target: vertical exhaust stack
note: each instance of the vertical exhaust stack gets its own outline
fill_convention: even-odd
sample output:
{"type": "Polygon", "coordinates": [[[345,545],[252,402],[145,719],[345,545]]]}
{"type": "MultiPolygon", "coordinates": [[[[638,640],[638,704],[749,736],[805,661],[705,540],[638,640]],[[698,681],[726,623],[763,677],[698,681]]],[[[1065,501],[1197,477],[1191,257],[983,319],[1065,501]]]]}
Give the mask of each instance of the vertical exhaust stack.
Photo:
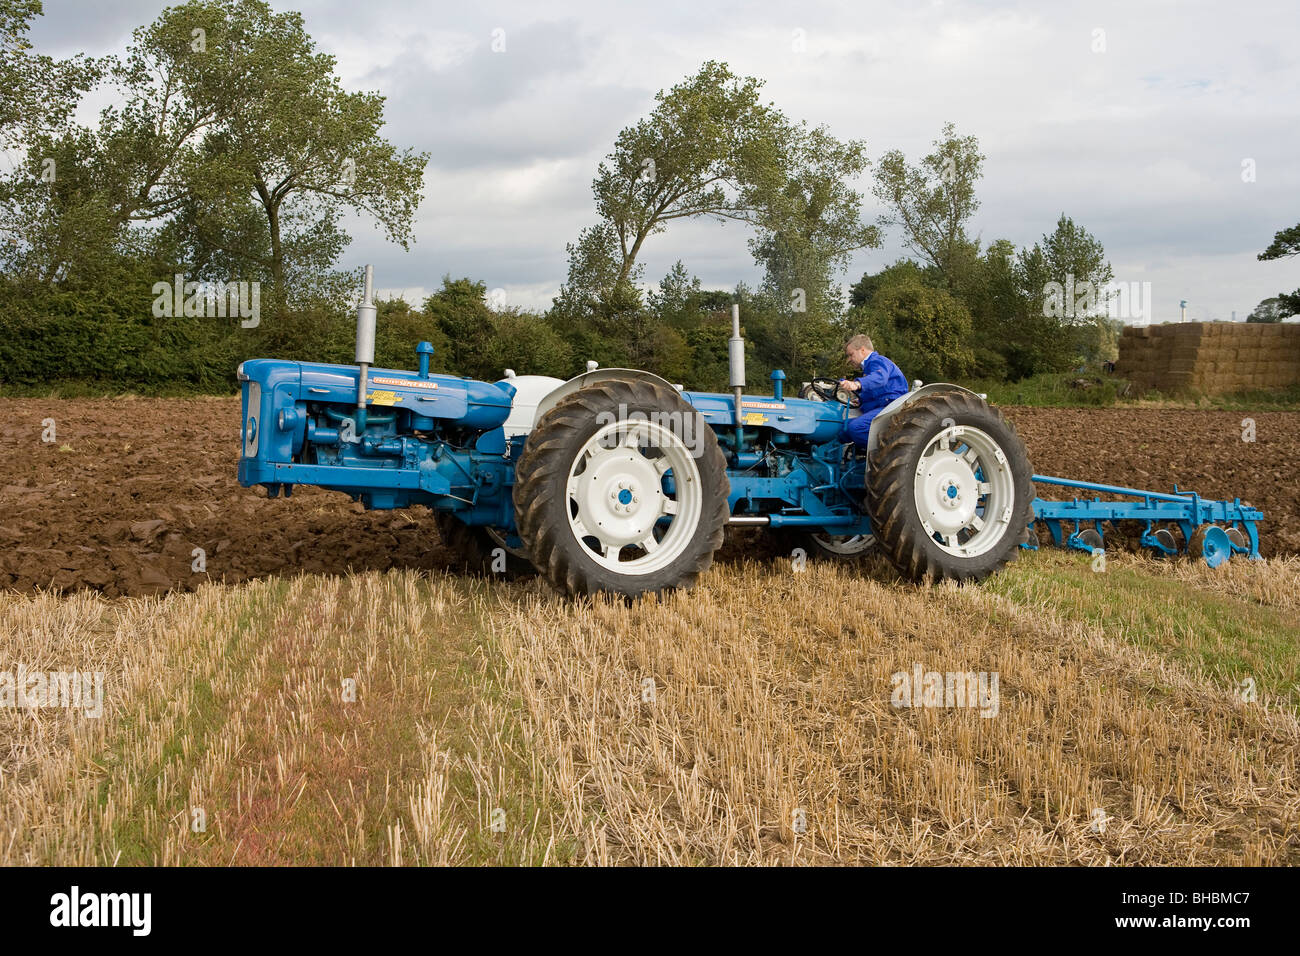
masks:
{"type": "Polygon", "coordinates": [[[744,340],[740,337],[739,304],[732,304],[732,335],[729,341],[729,383],[733,391],[735,410],[736,451],[739,455],[743,442],[743,429],[742,396],[746,382],[744,340]]]}
{"type": "Polygon", "coordinates": [[[373,265],[365,265],[363,295],[357,309],[355,359],[360,369],[357,398],[357,423],[359,432],[364,431],[366,423],[366,404],[368,388],[368,369],[374,362],[374,354],[376,334],[377,309],[372,300],[373,288],[373,265]]]}

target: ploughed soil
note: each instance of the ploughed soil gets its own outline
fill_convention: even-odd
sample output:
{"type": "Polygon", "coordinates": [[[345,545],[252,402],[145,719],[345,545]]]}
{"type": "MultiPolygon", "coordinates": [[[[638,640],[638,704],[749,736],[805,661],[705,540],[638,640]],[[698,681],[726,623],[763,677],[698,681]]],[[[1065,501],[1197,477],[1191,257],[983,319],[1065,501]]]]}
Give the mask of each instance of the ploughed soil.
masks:
{"type": "MultiPolygon", "coordinates": [[[[456,556],[440,543],[429,512],[422,507],[369,513],[342,494],[302,488],[290,498],[268,499],[263,489],[245,489],[236,482],[240,402],[236,398],[118,399],[4,399],[0,428],[0,588],[96,589],[111,597],[194,588],[205,579],[232,582],[275,574],[383,569],[395,566],[440,570],[454,567],[456,556]],[[52,418],[55,441],[44,441],[52,418]]],[[[1211,497],[1237,497],[1265,511],[1260,547],[1265,556],[1300,552],[1300,497],[1293,486],[1300,469],[1300,412],[1247,413],[1169,409],[1050,409],[1004,408],[1027,444],[1035,472],[1164,491],[1177,486],[1211,497]],[[1243,441],[1243,418],[1254,419],[1254,442],[1243,441]]],[[[1043,497],[1065,497],[1069,494],[1040,486],[1043,497]]]]}

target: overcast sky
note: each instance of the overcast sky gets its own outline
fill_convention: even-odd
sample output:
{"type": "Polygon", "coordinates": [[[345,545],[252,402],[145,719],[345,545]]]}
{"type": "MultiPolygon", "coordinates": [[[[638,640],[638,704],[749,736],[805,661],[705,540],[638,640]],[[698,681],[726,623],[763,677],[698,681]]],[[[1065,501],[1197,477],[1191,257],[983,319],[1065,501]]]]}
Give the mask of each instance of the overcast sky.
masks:
{"type": "MultiPolygon", "coordinates": [[[[299,8],[318,47],[336,56],[343,85],[386,95],[389,141],[431,153],[413,246],[405,253],[361,220],[349,227],[354,240],[339,265],[376,264],[378,286],[405,290],[413,302],[448,274],[480,279],[518,306],[546,307],[566,274],[565,244],[594,219],[590,180],[619,131],[653,109],[653,96],[715,58],[765,81],[765,95],[793,118],[826,125],[840,138],[864,140],[873,159],[892,147],[919,159],[946,120],[979,139],[987,158],[973,230],[985,241],[1006,237],[1020,247],[1038,240],[1064,211],[1101,240],[1120,282],[1151,282],[1155,321],[1177,319],[1179,300],[1188,300],[1188,319],[1243,318],[1261,299],[1300,287],[1300,260],[1260,263],[1255,258],[1278,229],[1300,222],[1300,14],[1296,1],[1221,3],[1153,2],[1021,3],[902,0],[894,3],[638,2],[543,0],[454,4],[387,0],[280,0],[275,9],[299,8]],[[491,49],[497,29],[505,50],[491,49]]],[[[31,31],[37,50],[55,54],[121,52],[133,28],[153,20],[165,5],[159,0],[45,0],[45,15],[31,31]]],[[[677,258],[714,289],[759,279],[743,227],[700,222],[674,225],[648,241],[642,254],[648,280],[658,280],[677,258]]],[[[858,254],[841,280],[850,282],[905,254],[898,233],[887,233],[883,247],[858,254]]],[[[867,179],[858,184],[868,220],[877,214],[867,179]]]]}

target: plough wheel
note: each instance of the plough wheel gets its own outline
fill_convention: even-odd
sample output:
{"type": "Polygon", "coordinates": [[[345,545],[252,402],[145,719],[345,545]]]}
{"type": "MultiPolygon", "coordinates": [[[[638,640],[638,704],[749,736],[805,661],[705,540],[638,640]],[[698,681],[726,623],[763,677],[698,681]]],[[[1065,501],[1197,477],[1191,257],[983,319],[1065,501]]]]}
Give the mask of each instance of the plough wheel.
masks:
{"type": "Polygon", "coordinates": [[[1225,528],[1215,525],[1202,525],[1195,530],[1189,544],[1189,552],[1193,557],[1203,559],[1209,567],[1216,568],[1228,560],[1232,552],[1231,540],[1225,528]]]}
{"type": "Polygon", "coordinates": [[[801,529],[785,529],[780,536],[780,547],[787,552],[797,548],[803,548],[809,557],[818,560],[849,562],[856,561],[874,552],[876,547],[875,535],[832,535],[822,531],[812,532],[801,529]]]}
{"type": "Polygon", "coordinates": [[[451,514],[435,513],[435,524],[443,541],[458,556],[457,567],[471,574],[499,574],[507,579],[531,576],[537,572],[524,553],[508,546],[500,531],[479,526],[469,526],[451,514]]]}
{"type": "Polygon", "coordinates": [[[1100,532],[1094,528],[1083,529],[1079,534],[1079,541],[1085,545],[1091,550],[1103,549],[1104,545],[1103,538],[1100,532]]]}

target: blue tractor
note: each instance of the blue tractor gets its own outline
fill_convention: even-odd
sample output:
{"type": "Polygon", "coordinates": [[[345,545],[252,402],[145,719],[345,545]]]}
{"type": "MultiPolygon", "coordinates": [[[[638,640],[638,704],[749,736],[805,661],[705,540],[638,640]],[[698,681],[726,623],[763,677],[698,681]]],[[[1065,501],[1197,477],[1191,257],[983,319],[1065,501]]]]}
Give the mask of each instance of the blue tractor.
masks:
{"type": "Polygon", "coordinates": [[[833,379],[814,379],[794,399],[784,394],[784,374],[773,372],[771,395],[747,394],[738,310],[733,308],[730,394],[690,392],[646,371],[594,367],[568,380],[510,373],[493,383],[429,372],[430,345],[420,342],[416,372],[373,368],[375,319],[369,266],[359,312],[355,367],[260,359],[241,364],[243,447],[237,473],[243,486],[263,485],[272,497],[305,484],[342,491],[372,510],[424,505],[432,510],[441,535],[471,568],[515,574],[538,572],[562,593],[640,595],[689,586],[710,566],[728,525],[762,526],[793,537],[813,557],[852,559],[876,547],[907,579],[979,581],[1015,558],[1033,520],[1033,480],[1025,446],[999,412],[969,390],[947,384],[918,387],[876,415],[865,450],[843,441],[842,426],[858,411],[833,379]]]}

